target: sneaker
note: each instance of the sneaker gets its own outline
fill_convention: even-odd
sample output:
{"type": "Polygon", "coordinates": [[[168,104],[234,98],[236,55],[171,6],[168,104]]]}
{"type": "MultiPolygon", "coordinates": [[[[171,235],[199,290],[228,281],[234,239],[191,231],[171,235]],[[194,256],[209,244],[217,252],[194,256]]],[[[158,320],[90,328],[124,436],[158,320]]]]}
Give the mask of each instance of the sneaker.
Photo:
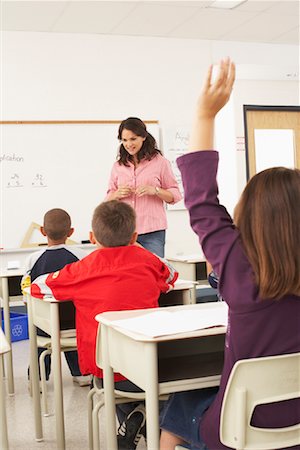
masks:
{"type": "Polygon", "coordinates": [[[91,376],[89,375],[85,375],[87,376],[80,375],[82,376],[73,376],[73,382],[79,384],[80,387],[89,386],[90,386],[91,380],[91,376]]]}
{"type": "Polygon", "coordinates": [[[146,419],[145,410],[144,405],[140,404],[130,413],[120,426],[118,430],[117,443],[118,441],[118,450],[135,450],[142,436],[141,430],[145,427],[146,419]]]}

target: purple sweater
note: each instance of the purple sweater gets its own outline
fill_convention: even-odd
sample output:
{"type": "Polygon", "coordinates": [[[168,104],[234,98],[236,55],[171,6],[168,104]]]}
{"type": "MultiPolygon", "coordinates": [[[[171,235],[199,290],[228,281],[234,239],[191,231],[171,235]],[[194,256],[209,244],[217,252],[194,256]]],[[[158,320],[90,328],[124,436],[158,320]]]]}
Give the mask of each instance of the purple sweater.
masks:
{"type": "MultiPolygon", "coordinates": [[[[241,244],[239,233],[226,209],[218,203],[218,189],[216,178],[218,163],[218,153],[214,151],[201,151],[185,155],[177,159],[178,166],[182,174],[185,196],[185,204],[189,211],[191,226],[199,238],[204,254],[219,276],[219,290],[222,297],[227,303],[229,307],[228,327],[226,336],[225,351],[225,358],[219,391],[215,400],[204,415],[200,425],[200,435],[210,450],[228,449],[220,443],[219,434],[220,412],[225,388],[231,370],[236,361],[241,359],[299,352],[300,348],[300,297],[289,295],[279,301],[267,300],[262,301],[258,294],[258,288],[254,281],[254,274],[241,244]]],[[[255,425],[262,426],[283,426],[295,424],[300,418],[300,404],[298,400],[263,406],[256,409],[252,420],[255,425]]]]}

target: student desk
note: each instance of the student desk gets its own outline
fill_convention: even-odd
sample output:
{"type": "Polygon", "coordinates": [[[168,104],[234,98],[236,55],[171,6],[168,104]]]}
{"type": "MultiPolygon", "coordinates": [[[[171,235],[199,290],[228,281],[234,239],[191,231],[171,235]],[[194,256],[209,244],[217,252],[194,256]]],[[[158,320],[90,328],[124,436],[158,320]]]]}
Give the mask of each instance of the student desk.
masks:
{"type": "MultiPolygon", "coordinates": [[[[9,304],[9,297],[10,299],[9,290],[9,284],[8,282],[10,277],[21,277],[24,273],[24,269],[1,269],[0,275],[1,279],[2,301],[4,321],[5,335],[7,341],[10,346],[11,344],[10,317],[9,304]]],[[[14,380],[13,371],[12,356],[12,352],[10,352],[5,355],[6,365],[6,370],[8,382],[8,393],[13,396],[14,393],[14,380]]]]}
{"type": "Polygon", "coordinates": [[[199,254],[184,255],[179,255],[167,257],[167,259],[178,272],[180,277],[187,280],[191,280],[196,282],[194,288],[191,292],[192,298],[192,303],[196,303],[196,285],[199,281],[203,280],[207,281],[206,259],[203,254],[199,253],[199,254]]]}
{"type": "MultiPolygon", "coordinates": [[[[3,310],[5,331],[5,336],[10,346],[11,342],[10,321],[9,305],[9,300],[10,296],[9,289],[9,277],[19,277],[23,275],[25,271],[24,267],[26,259],[34,252],[42,250],[44,246],[39,247],[24,248],[0,250],[0,271],[2,294],[1,293],[3,310]],[[20,268],[12,269],[7,269],[8,265],[13,262],[20,268]]],[[[8,393],[13,396],[14,392],[14,382],[12,358],[12,352],[10,352],[5,355],[6,365],[5,364],[8,382],[8,393]]],[[[92,244],[76,244],[73,246],[83,249],[88,254],[95,250],[96,246],[92,244]]]]}
{"type": "MultiPolygon", "coordinates": [[[[42,245],[28,248],[4,249],[0,249],[0,265],[1,271],[7,268],[9,263],[16,262],[18,267],[24,267],[26,260],[28,256],[37,251],[41,251],[43,249],[47,246],[42,245]]],[[[96,246],[93,244],[74,244],[74,247],[81,248],[87,255],[96,249],[96,246]]]]}
{"type": "MultiPolygon", "coordinates": [[[[55,298],[51,297],[44,299],[40,299],[28,296],[28,307],[31,313],[28,315],[29,321],[30,353],[30,365],[33,369],[32,374],[33,395],[35,422],[35,428],[36,440],[39,441],[43,439],[39,385],[37,352],[36,331],[37,326],[51,336],[52,356],[54,393],[55,399],[55,407],[56,429],[57,446],[59,450],[65,450],[65,437],[62,382],[61,365],[60,325],[59,320],[59,303],[55,298]],[[30,319],[34,316],[33,321],[30,319]]],[[[168,300],[172,304],[175,295],[176,303],[180,297],[181,293],[181,301],[190,304],[190,291],[193,287],[195,283],[184,280],[177,280],[175,284],[175,288],[163,297],[163,304],[168,300]]],[[[69,337],[74,336],[74,330],[67,330],[63,332],[65,337],[69,337]]],[[[29,289],[24,290],[29,294],[29,289]]]]}
{"type": "Polygon", "coordinates": [[[179,273],[180,277],[188,280],[197,281],[201,280],[206,279],[206,260],[204,254],[198,253],[200,254],[182,255],[170,256],[166,258],[174,267],[179,273]]]}
{"type": "Polygon", "coordinates": [[[174,289],[167,293],[166,294],[162,293],[159,299],[159,305],[162,306],[188,305],[194,303],[195,303],[194,298],[192,294],[194,287],[196,283],[195,282],[181,279],[177,279],[174,286],[174,289]]]}
{"type": "MultiPolygon", "coordinates": [[[[115,320],[133,317],[153,312],[153,308],[147,310],[110,312],[99,314],[96,318],[101,325],[101,358],[96,360],[99,366],[99,361],[104,372],[104,387],[107,442],[107,448],[111,450],[117,450],[114,387],[113,372],[121,373],[145,391],[147,424],[147,450],[157,450],[159,446],[159,410],[158,397],[162,394],[208,387],[219,385],[223,364],[224,342],[226,330],[225,326],[215,327],[188,332],[153,338],[114,326],[115,320]]],[[[223,302],[212,304],[200,304],[167,308],[167,310],[178,310],[182,311],[186,308],[203,311],[203,314],[208,313],[211,308],[226,308],[223,302]]]]}

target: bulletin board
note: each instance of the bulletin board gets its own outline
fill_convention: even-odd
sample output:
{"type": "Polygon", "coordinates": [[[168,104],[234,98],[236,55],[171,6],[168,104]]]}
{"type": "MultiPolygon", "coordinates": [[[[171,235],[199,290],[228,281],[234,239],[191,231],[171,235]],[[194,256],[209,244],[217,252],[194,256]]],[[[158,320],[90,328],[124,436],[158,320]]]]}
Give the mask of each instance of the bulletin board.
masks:
{"type": "Polygon", "coordinates": [[[268,168],[276,166],[282,166],[294,168],[300,168],[300,106],[272,106],[250,105],[244,105],[244,117],[245,137],[246,157],[247,179],[251,178],[255,173],[268,168]]]}
{"type": "MultiPolygon", "coordinates": [[[[20,247],[24,237],[32,224],[41,224],[46,211],[53,208],[63,208],[70,214],[75,231],[71,238],[77,242],[88,239],[90,229],[93,210],[105,198],[112,165],[116,160],[119,144],[117,137],[118,128],[121,120],[109,121],[12,121],[0,122],[0,137],[1,145],[0,160],[1,182],[1,220],[0,247],[6,249],[20,247]]],[[[145,121],[148,130],[155,138],[159,145],[159,125],[157,120],[145,121]]]]}

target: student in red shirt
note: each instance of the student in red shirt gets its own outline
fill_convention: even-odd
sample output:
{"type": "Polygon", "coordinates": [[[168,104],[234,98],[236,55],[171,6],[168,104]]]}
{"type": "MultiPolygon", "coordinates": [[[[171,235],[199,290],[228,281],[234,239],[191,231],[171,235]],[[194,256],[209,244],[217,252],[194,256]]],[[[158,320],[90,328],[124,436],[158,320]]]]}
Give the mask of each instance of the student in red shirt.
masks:
{"type": "MultiPolygon", "coordinates": [[[[36,297],[42,298],[46,295],[52,295],[59,301],[71,300],[74,304],[76,311],[77,344],[80,369],[83,375],[90,374],[102,378],[102,370],[96,366],[95,355],[97,329],[98,323],[95,319],[96,315],[106,311],[140,309],[158,306],[158,299],[161,292],[168,292],[173,287],[178,275],[173,268],[153,254],[136,244],[136,216],[133,208],[125,203],[115,200],[102,203],[95,209],[92,221],[92,231],[90,235],[90,240],[97,245],[98,249],[79,261],[65,267],[59,271],[38,277],[31,286],[31,294],[36,297]]],[[[146,421],[141,409],[135,414],[131,415],[132,421],[138,418],[139,428],[130,427],[133,441],[146,421]]],[[[137,443],[127,442],[129,437],[123,432],[119,440],[119,448],[133,450],[137,443]]],[[[115,374],[115,382],[121,382],[126,379],[120,374],[115,374]]]]}

